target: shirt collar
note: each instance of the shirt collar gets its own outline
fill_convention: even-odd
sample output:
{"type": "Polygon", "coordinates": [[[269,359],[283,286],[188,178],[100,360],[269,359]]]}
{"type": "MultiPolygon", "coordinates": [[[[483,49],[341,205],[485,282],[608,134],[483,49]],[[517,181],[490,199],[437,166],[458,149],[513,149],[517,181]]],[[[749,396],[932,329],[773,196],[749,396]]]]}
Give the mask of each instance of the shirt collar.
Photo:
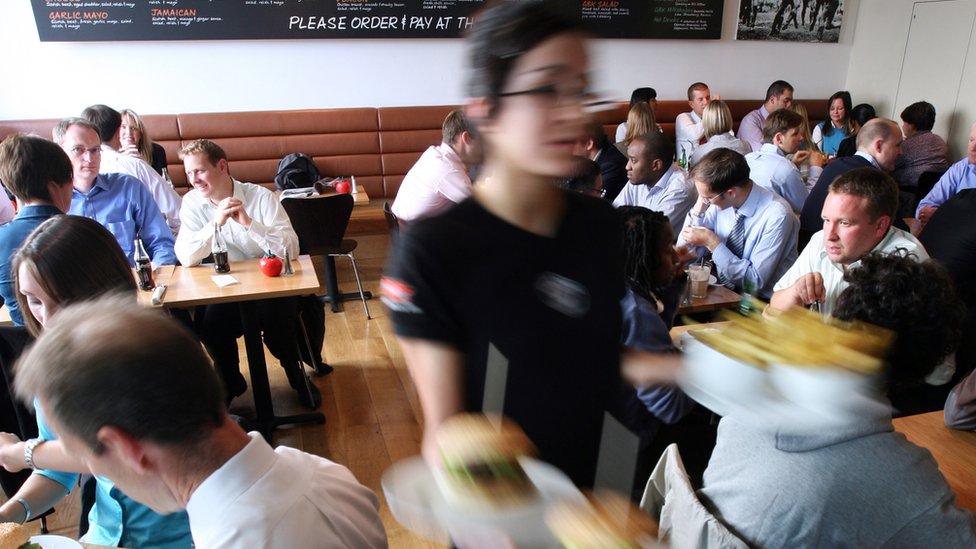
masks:
{"type": "Polygon", "coordinates": [[[777,155],[785,158],[787,156],[783,152],[779,147],[772,143],[764,143],[760,148],[760,152],[764,152],[773,153],[777,154],[777,155]]]}
{"type": "Polygon", "coordinates": [[[664,189],[669,184],[670,180],[673,176],[677,166],[673,163],[670,167],[659,179],[652,187],[653,188],[659,187],[664,189]]]}
{"type": "Polygon", "coordinates": [[[262,478],[273,466],[278,456],[268,443],[256,431],[248,433],[250,440],[246,446],[205,479],[192,494],[186,506],[194,539],[206,539],[202,534],[212,528],[220,528],[220,519],[225,509],[262,478]]]}
{"type": "Polygon", "coordinates": [[[692,111],[688,113],[695,124],[697,124],[701,123],[701,117],[698,115],[693,111],[692,111]]]}
{"type": "Polygon", "coordinates": [[[18,212],[16,218],[18,219],[30,217],[49,217],[53,215],[59,215],[64,213],[53,205],[45,204],[32,204],[34,205],[23,206],[18,212]]]}
{"type": "Polygon", "coordinates": [[[763,192],[765,189],[753,182],[749,195],[743,204],[738,209],[734,209],[734,214],[740,214],[746,217],[750,217],[755,214],[763,198],[763,192]]]}
{"type": "Polygon", "coordinates": [[[881,167],[873,156],[866,152],[858,150],[855,155],[863,158],[867,160],[876,168],[881,169],[881,167]]]}
{"type": "Polygon", "coordinates": [[[88,193],[83,193],[75,188],[73,188],[73,196],[79,197],[91,196],[98,189],[105,191],[110,191],[110,185],[106,178],[100,173],[95,179],[88,193]]]}
{"type": "Polygon", "coordinates": [[[459,164],[463,164],[459,156],[450,144],[443,142],[436,148],[450,161],[458,163],[459,164]]]}
{"type": "Polygon", "coordinates": [[[768,110],[766,108],[764,104],[759,108],[760,117],[761,115],[762,119],[766,119],[769,115],[770,114],[768,110]]]}

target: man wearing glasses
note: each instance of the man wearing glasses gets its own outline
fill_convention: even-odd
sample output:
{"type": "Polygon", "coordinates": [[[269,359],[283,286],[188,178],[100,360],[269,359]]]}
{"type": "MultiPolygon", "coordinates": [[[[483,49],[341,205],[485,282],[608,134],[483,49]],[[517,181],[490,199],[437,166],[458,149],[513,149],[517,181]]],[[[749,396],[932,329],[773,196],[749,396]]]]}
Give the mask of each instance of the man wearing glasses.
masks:
{"type": "Polygon", "coordinates": [[[138,180],[130,176],[117,173],[99,174],[101,159],[101,140],[95,126],[84,118],[69,118],[61,121],[53,131],[54,140],[67,154],[72,164],[74,192],[68,214],[89,217],[106,227],[115,237],[133,267],[134,239],[141,238],[154,265],[176,265],[173,234],[149,190],[138,180]]]}
{"type": "Polygon", "coordinates": [[[727,149],[716,149],[709,153],[694,167],[689,175],[698,191],[699,201],[688,215],[677,244],[685,260],[702,256],[706,250],[711,253],[719,282],[736,291],[753,291],[760,299],[769,299],[775,284],[794,262],[797,256],[798,221],[789,204],[775,193],[753,183],[749,177],[749,165],[740,153],[727,149]]]}
{"type": "Polygon", "coordinates": [[[671,141],[659,132],[652,132],[646,135],[633,140],[628,147],[628,156],[627,173],[629,182],[613,202],[614,207],[627,206],[638,206],[664,213],[670,221],[675,235],[679,234],[685,218],[698,198],[695,187],[686,180],[684,172],[673,162],[674,150],[671,141]]]}

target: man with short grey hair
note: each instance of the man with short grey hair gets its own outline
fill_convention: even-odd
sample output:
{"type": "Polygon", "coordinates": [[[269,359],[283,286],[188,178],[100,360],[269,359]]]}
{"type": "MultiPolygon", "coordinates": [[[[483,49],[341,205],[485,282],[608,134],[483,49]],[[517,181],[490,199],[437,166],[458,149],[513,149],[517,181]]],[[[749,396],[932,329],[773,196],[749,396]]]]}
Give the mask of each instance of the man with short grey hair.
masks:
{"type": "Polygon", "coordinates": [[[110,478],[123,493],[162,514],[186,509],[195,546],[216,549],[267,547],[387,547],[375,494],[357,482],[348,469],[326,459],[286,447],[273,448],[257,433],[245,433],[229,416],[223,404],[221,385],[200,345],[182,325],[152,310],[134,306],[130,300],[109,297],[65,308],[17,364],[15,390],[22,399],[35,399],[67,451],[79,457],[93,474],[110,478]]]}

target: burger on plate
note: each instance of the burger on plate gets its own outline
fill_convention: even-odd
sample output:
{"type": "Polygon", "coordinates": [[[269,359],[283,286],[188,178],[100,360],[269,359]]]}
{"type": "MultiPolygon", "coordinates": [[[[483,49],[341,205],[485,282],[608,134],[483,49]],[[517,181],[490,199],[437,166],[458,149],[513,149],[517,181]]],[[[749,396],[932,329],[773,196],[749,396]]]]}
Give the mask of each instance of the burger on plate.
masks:
{"type": "Polygon", "coordinates": [[[436,434],[436,439],[441,455],[441,466],[435,476],[447,501],[451,504],[467,508],[484,509],[512,507],[532,502],[538,495],[536,489],[518,461],[520,457],[534,455],[534,447],[523,431],[514,423],[499,417],[490,419],[481,414],[460,414],[450,418],[441,425],[436,434]]]}

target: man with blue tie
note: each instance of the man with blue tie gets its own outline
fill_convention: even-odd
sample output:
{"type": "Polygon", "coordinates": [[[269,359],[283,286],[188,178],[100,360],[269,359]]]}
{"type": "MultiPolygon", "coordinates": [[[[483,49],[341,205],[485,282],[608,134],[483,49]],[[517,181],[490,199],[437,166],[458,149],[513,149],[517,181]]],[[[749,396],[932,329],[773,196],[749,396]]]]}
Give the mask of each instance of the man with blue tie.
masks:
{"type": "Polygon", "coordinates": [[[121,173],[100,174],[102,143],[96,127],[86,119],[70,118],[61,121],[53,131],[54,140],[67,153],[73,168],[73,195],[68,213],[87,217],[99,222],[113,234],[129,261],[134,266],[133,255],[135,238],[141,238],[154,265],[174,265],[177,261],[174,249],[175,242],[173,234],[149,190],[137,179],[121,173]]]}
{"type": "Polygon", "coordinates": [[[706,249],[710,252],[720,281],[729,288],[736,290],[748,289],[763,299],[768,299],[775,284],[794,262],[797,256],[798,221],[789,204],[779,196],[751,181],[748,163],[740,153],[727,149],[715,149],[704,157],[692,170],[689,175],[698,192],[699,200],[688,215],[677,244],[685,260],[701,256],[706,249]]]}

